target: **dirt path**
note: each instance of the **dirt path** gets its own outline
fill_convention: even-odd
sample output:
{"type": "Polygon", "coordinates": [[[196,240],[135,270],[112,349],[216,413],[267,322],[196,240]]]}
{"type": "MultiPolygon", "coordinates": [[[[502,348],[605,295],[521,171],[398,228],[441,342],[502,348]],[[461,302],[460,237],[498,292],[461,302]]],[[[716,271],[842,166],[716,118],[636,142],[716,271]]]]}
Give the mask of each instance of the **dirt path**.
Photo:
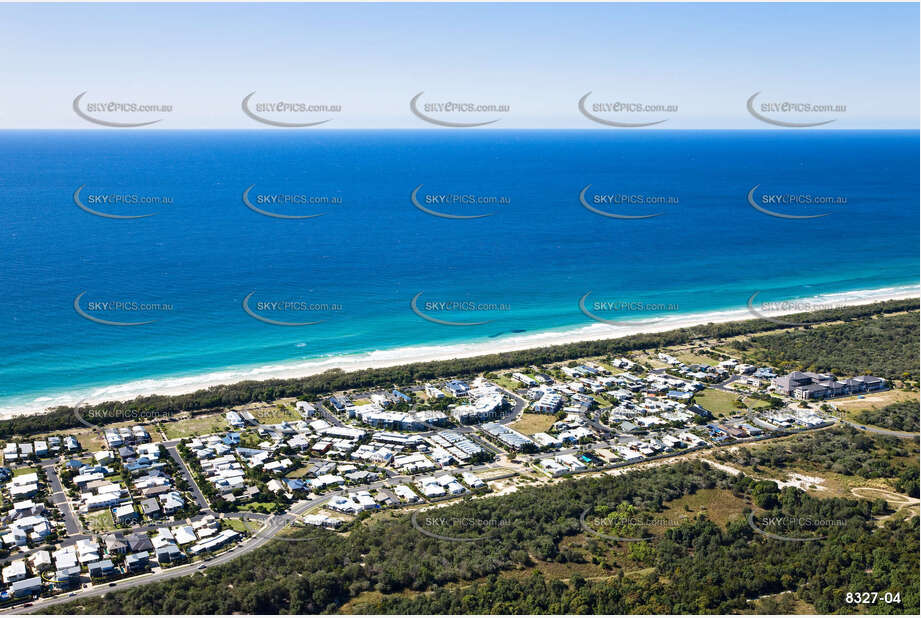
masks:
{"type": "Polygon", "coordinates": [[[862,499],[873,500],[880,498],[884,499],[895,512],[879,518],[878,521],[882,526],[882,522],[900,515],[909,516],[918,514],[921,509],[921,499],[917,498],[913,498],[906,495],[891,491],[872,487],[858,487],[851,489],[851,493],[862,499]]]}

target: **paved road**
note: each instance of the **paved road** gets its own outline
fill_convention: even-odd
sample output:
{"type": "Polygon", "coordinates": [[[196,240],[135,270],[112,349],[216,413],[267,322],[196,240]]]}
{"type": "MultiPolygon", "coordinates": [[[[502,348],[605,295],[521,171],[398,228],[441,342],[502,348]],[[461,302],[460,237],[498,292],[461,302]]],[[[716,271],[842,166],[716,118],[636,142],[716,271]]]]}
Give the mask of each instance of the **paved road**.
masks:
{"type": "MultiPolygon", "coordinates": [[[[181,576],[192,575],[204,564],[212,566],[227,562],[244,553],[249,552],[267,543],[271,537],[258,535],[251,537],[231,550],[213,558],[208,563],[196,563],[165,569],[157,573],[140,575],[132,578],[120,580],[113,586],[106,584],[78,591],[71,595],[67,595],[35,601],[32,608],[12,608],[1,613],[8,614],[29,613],[52,606],[111,592],[116,592],[181,576]]],[[[284,527],[282,523],[272,533],[276,533],[284,527]]]]}
{"type": "MultiPolygon", "coordinates": [[[[155,573],[148,573],[117,581],[113,587],[106,584],[73,592],[73,596],[67,595],[33,601],[33,607],[27,608],[20,606],[7,609],[0,614],[30,613],[36,610],[59,604],[157,582],[176,577],[191,575],[205,566],[209,567],[227,562],[261,547],[274,538],[286,540],[276,535],[300,516],[316,506],[325,502],[333,496],[356,491],[384,488],[400,483],[410,483],[419,477],[430,475],[430,472],[416,475],[401,475],[379,480],[365,485],[345,488],[311,499],[296,503],[283,515],[267,515],[256,513],[226,513],[225,517],[262,521],[265,525],[245,541],[231,549],[205,562],[201,562],[169,568],[155,573]]],[[[476,472],[490,469],[489,463],[465,469],[476,472]]],[[[143,526],[135,530],[148,529],[143,526]]]]}
{"type": "MultiPolygon", "coordinates": [[[[265,525],[240,544],[204,563],[200,562],[180,566],[117,581],[113,587],[106,584],[74,592],[74,596],[62,596],[34,601],[33,607],[25,608],[21,606],[9,608],[0,614],[28,613],[47,607],[111,592],[119,591],[176,577],[191,575],[203,568],[225,563],[264,545],[273,539],[286,540],[277,534],[307,511],[337,495],[351,492],[389,487],[398,483],[410,483],[422,476],[427,476],[432,473],[422,473],[415,475],[399,475],[360,486],[344,488],[309,500],[304,500],[294,504],[287,512],[281,515],[265,515],[254,513],[242,513],[224,514],[225,517],[262,521],[265,525]]],[[[546,454],[523,455],[519,454],[519,458],[529,463],[547,456],[546,454]]],[[[464,468],[473,472],[481,472],[495,467],[493,463],[464,468]]],[[[655,459],[665,463],[674,456],[666,454],[639,463],[647,463],[655,459]]],[[[576,446],[554,454],[575,453],[583,450],[585,446],[576,446]]],[[[594,448],[609,446],[613,439],[593,443],[594,448]]],[[[444,472],[457,472],[452,468],[444,472]]]]}
{"type": "Polygon", "coordinates": [[[863,425],[849,421],[844,419],[838,418],[838,421],[858,429],[866,432],[880,435],[905,439],[919,438],[920,434],[916,432],[908,432],[886,429],[867,425],[863,425]]]}
{"type": "Polygon", "coordinates": [[[66,492],[55,469],[56,462],[52,462],[41,465],[47,477],[51,491],[50,497],[53,504],[59,508],[64,519],[67,536],[69,537],[81,532],[81,526],[79,520],[74,513],[73,509],[66,492]]]}
{"type": "Polygon", "coordinates": [[[741,375],[736,374],[732,374],[728,379],[724,381],[714,385],[708,385],[712,388],[728,392],[739,395],[741,392],[734,389],[728,388],[728,386],[742,377],[741,375]]]}
{"type": "Polygon", "coordinates": [[[169,455],[177,464],[189,484],[194,498],[199,507],[206,511],[210,511],[210,505],[198,485],[185,463],[178,452],[175,445],[165,446],[169,455]]]}
{"type": "Polygon", "coordinates": [[[334,414],[328,409],[322,401],[318,401],[316,405],[317,409],[327,422],[329,422],[332,426],[341,427],[347,426],[334,414]]]}

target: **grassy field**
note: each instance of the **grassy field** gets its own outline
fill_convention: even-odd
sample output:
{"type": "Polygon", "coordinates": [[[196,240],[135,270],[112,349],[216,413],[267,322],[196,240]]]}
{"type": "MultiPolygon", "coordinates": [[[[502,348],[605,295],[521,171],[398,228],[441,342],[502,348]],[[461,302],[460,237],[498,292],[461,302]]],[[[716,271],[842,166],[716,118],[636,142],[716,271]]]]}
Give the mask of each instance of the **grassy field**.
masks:
{"type": "Polygon", "coordinates": [[[304,466],[296,469],[285,476],[288,478],[301,478],[307,475],[309,471],[308,467],[304,466]]]}
{"type": "Polygon", "coordinates": [[[161,424],[167,439],[171,440],[228,431],[230,427],[223,415],[219,413],[188,418],[161,424]]]}
{"type": "Polygon", "coordinates": [[[246,411],[251,413],[260,424],[276,424],[287,421],[296,421],[301,419],[300,415],[291,407],[284,406],[280,408],[277,405],[264,403],[257,403],[239,408],[234,408],[235,411],[246,411]]]}
{"type": "Polygon", "coordinates": [[[605,398],[597,394],[592,394],[592,398],[597,402],[598,406],[602,408],[611,407],[613,404],[605,398]]]}
{"type": "Polygon", "coordinates": [[[13,477],[15,477],[26,474],[37,472],[37,468],[29,466],[24,467],[16,468],[12,470],[13,477]]]}
{"type": "Polygon", "coordinates": [[[716,416],[725,416],[729,415],[733,412],[745,408],[737,403],[737,395],[723,391],[707,388],[697,394],[694,399],[695,402],[716,416]]]}
{"type": "Polygon", "coordinates": [[[689,349],[683,349],[685,350],[666,351],[686,364],[699,364],[714,365],[719,362],[708,356],[698,354],[689,349]]]}
{"type": "Polygon", "coordinates": [[[115,526],[112,513],[109,509],[104,509],[96,512],[89,513],[85,516],[90,529],[95,532],[100,532],[109,531],[115,529],[115,526]]]}
{"type": "Polygon", "coordinates": [[[881,392],[864,395],[863,398],[853,397],[832,400],[828,402],[842,412],[845,416],[851,420],[853,415],[861,411],[882,408],[891,404],[906,401],[919,403],[919,393],[897,390],[890,390],[881,392]]]}
{"type": "Polygon", "coordinates": [[[716,416],[725,416],[730,415],[735,411],[743,411],[747,409],[759,409],[768,407],[770,404],[763,400],[745,396],[747,392],[740,389],[735,393],[731,393],[715,389],[708,388],[698,394],[695,398],[695,402],[712,412],[716,416]],[[742,396],[742,405],[738,404],[737,399],[742,396]]]}
{"type": "Polygon", "coordinates": [[[658,359],[654,350],[648,350],[650,351],[645,351],[641,354],[637,356],[636,360],[642,364],[655,369],[665,368],[669,366],[668,364],[658,359]]]}
{"type": "Polygon", "coordinates": [[[485,482],[510,473],[517,473],[516,469],[499,467],[500,468],[492,468],[482,472],[478,472],[477,475],[485,482]]]}
{"type": "Polygon", "coordinates": [[[507,376],[500,376],[492,380],[494,383],[504,388],[513,392],[522,386],[520,383],[514,380],[507,376]]]}
{"type": "Polygon", "coordinates": [[[276,503],[264,502],[258,502],[254,501],[252,502],[246,503],[240,506],[240,510],[250,511],[260,513],[270,513],[274,508],[276,503]]]}
{"type": "Polygon", "coordinates": [[[752,398],[745,398],[744,401],[746,405],[750,408],[755,409],[765,408],[770,406],[769,402],[758,399],[752,398]]]}
{"type": "Polygon", "coordinates": [[[234,518],[228,518],[223,521],[232,529],[239,532],[248,532],[256,530],[260,527],[258,523],[234,518]]]}
{"type": "Polygon", "coordinates": [[[551,427],[556,420],[555,415],[543,414],[532,414],[524,413],[516,422],[510,425],[511,428],[526,435],[532,435],[536,433],[545,432],[551,427]]]}
{"type": "MultiPolygon", "coordinates": [[[[750,503],[744,499],[736,497],[730,490],[714,489],[703,489],[664,504],[666,510],[655,515],[655,519],[661,519],[671,521],[679,521],[684,518],[693,518],[702,513],[715,523],[724,526],[731,520],[741,517],[745,509],[751,507],[750,503]]],[[[657,528],[650,528],[651,532],[656,533],[665,530],[657,528]]]]}

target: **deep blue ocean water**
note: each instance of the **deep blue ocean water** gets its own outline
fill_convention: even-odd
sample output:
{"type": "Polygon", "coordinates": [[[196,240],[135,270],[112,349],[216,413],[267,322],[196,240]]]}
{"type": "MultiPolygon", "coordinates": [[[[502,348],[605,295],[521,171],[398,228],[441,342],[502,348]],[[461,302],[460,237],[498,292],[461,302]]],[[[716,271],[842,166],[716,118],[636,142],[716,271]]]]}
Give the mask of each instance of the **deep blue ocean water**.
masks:
{"type": "MultiPolygon", "coordinates": [[[[758,290],[760,301],[919,283],[918,132],[421,131],[168,132],[115,130],[54,132],[0,132],[0,256],[0,407],[92,386],[423,344],[445,344],[593,324],[578,308],[578,299],[591,289],[590,302],[649,303],[680,314],[741,307],[758,290]],[[843,196],[847,202],[821,206],[764,204],[778,212],[831,215],[801,221],[770,217],[750,207],[745,196],[757,184],[757,193],[843,196]],[[663,214],[652,219],[622,220],[595,215],[580,204],[578,192],[591,183],[587,196],[614,194],[666,197],[666,205],[594,205],[619,214],[663,214]],[[255,204],[259,195],[335,196],[337,204],[255,204]],[[170,198],[172,203],[148,205],[86,203],[106,193],[170,198]],[[89,302],[169,303],[169,311],[91,311],[89,302]],[[425,202],[425,195],[500,196],[501,203],[447,205],[425,202]],[[506,305],[494,311],[436,311],[429,302],[466,301],[506,305]],[[240,196],[252,184],[251,204],[282,214],[326,213],[310,220],[269,218],[246,208],[240,196]],[[278,312],[258,303],[286,300],[332,305],[332,310],[278,312]],[[321,321],[297,328],[265,324],[244,313],[240,302],[253,291],[250,307],[277,321],[321,321]],[[439,218],[416,209],[409,196],[419,184],[422,205],[447,214],[493,214],[467,220],[439,218]],[[97,211],[124,215],[158,213],[143,219],[117,220],[91,215],[76,206],[73,192],[82,185],[81,201],[97,211]],[[84,292],[80,305],[88,314],[112,321],[156,321],[126,328],[93,323],[73,310],[74,298],[84,292]],[[437,319],[460,322],[491,321],[481,326],[450,326],[426,321],[411,311],[410,300],[421,291],[418,307],[437,319]]],[[[624,310],[596,312],[612,320],[648,318],[658,310],[624,310]]]]}

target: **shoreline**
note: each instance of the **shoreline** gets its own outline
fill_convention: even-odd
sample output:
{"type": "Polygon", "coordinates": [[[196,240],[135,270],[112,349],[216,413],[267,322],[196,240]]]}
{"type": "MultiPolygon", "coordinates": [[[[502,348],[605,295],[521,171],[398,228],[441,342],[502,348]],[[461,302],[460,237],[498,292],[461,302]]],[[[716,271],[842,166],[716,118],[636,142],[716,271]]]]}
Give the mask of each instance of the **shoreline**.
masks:
{"type": "MultiPolygon", "coordinates": [[[[337,368],[346,372],[396,366],[420,362],[447,360],[603,339],[610,339],[644,333],[654,333],[712,323],[720,323],[759,318],[744,306],[740,308],[677,315],[616,326],[598,323],[575,328],[570,327],[498,338],[494,340],[440,345],[416,345],[362,353],[337,355],[303,361],[283,361],[251,367],[234,367],[192,375],[141,379],[111,386],[83,387],[53,396],[37,396],[25,404],[0,406],[0,419],[45,413],[55,406],[108,401],[129,401],[139,396],[156,395],[180,395],[215,386],[226,385],[248,380],[290,379],[313,375],[337,368]]],[[[783,302],[819,305],[812,309],[778,310],[758,309],[761,316],[775,317],[795,313],[919,297],[919,287],[912,285],[818,295],[783,302]]]]}

